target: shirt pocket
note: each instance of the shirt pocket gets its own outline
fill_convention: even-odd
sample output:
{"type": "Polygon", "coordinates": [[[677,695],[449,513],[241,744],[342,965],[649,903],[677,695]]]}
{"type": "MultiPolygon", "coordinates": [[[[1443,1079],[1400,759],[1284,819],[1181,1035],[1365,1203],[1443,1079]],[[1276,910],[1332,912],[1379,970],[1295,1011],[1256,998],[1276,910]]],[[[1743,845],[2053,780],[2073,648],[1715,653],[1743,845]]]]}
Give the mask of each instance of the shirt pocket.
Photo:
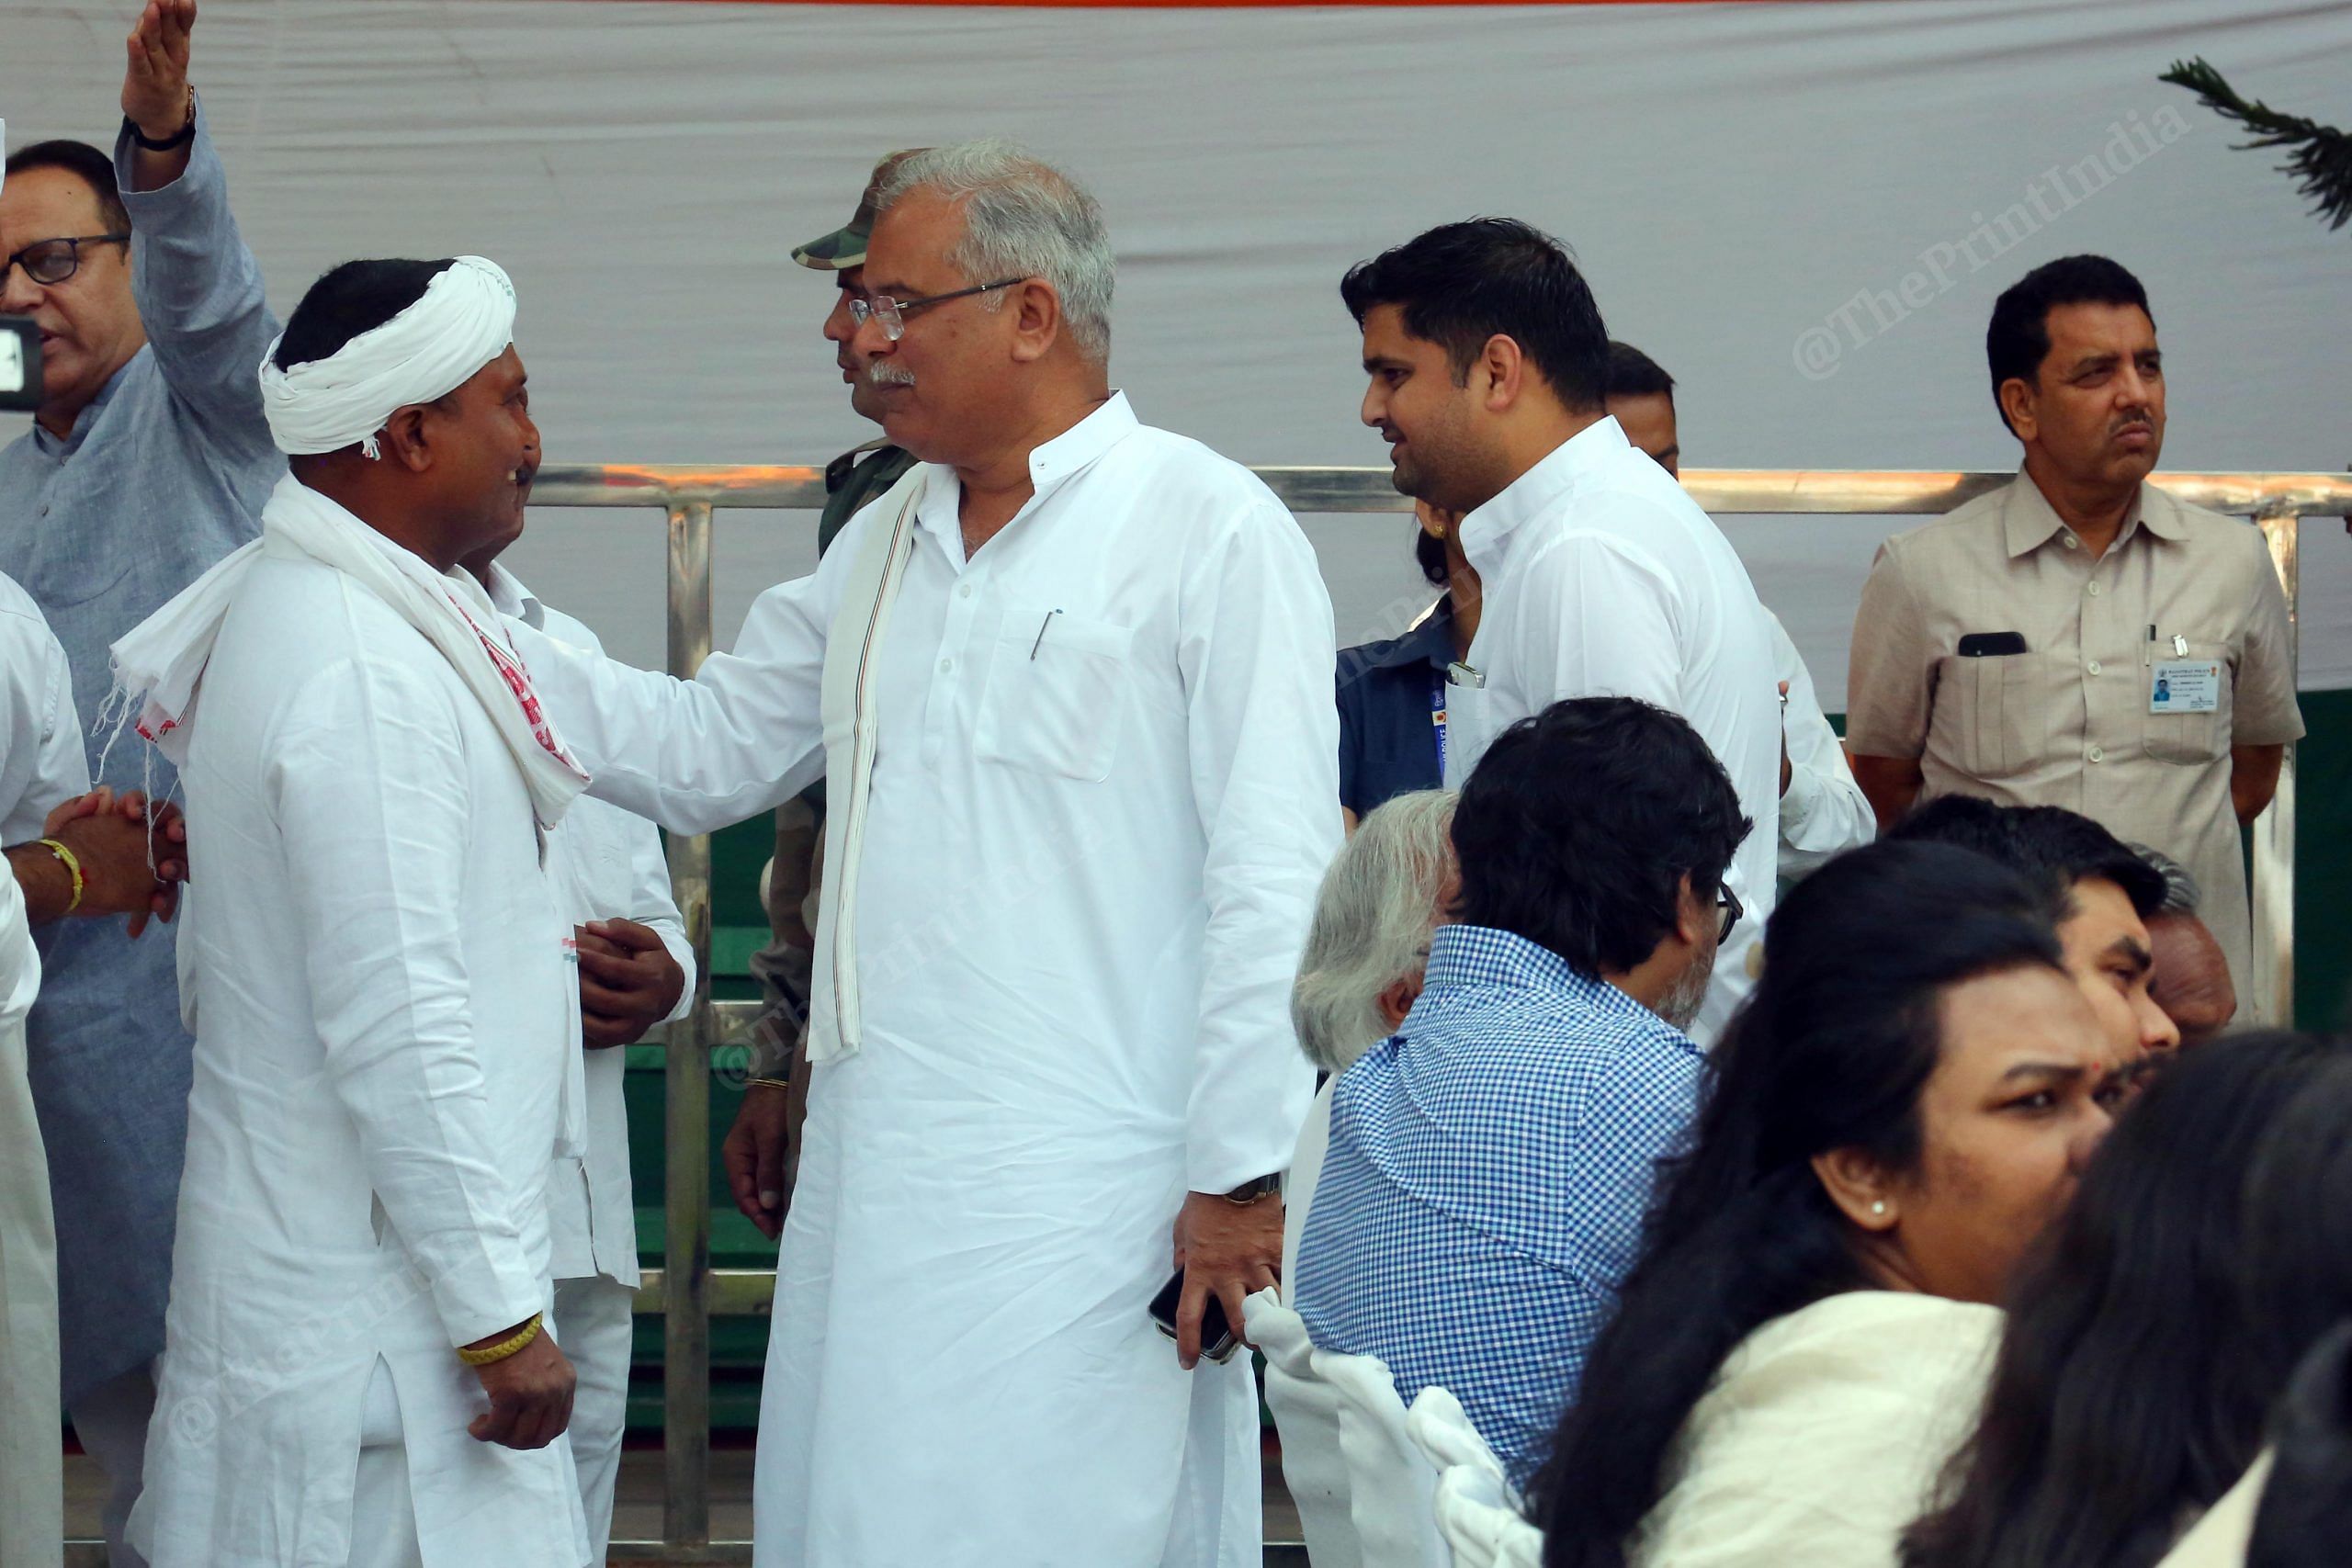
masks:
{"type": "Polygon", "coordinates": [[[1936,724],[1959,772],[1971,778],[1989,781],[2009,778],[2032,768],[2049,751],[2061,673],[2072,678],[2072,661],[2046,654],[2020,653],[1994,656],[1944,659],[1936,698],[1936,724]]]}
{"type": "Polygon", "coordinates": [[[2153,661],[2157,664],[2179,659],[2213,662],[2220,667],[2215,709],[2211,712],[2152,712],[2153,668],[2143,668],[2137,702],[2142,716],[2144,750],[2151,759],[2182,765],[2202,765],[2219,761],[2229,753],[2233,726],[2234,649],[2225,641],[2189,639],[2186,655],[2177,654],[2168,637],[2153,645],[2153,661]]]}
{"type": "Polygon", "coordinates": [[[1069,614],[1049,605],[1015,603],[1009,605],[996,638],[975,729],[975,753],[981,760],[1090,783],[1107,779],[1117,750],[1131,679],[1129,665],[1134,628],[1069,614]]]}

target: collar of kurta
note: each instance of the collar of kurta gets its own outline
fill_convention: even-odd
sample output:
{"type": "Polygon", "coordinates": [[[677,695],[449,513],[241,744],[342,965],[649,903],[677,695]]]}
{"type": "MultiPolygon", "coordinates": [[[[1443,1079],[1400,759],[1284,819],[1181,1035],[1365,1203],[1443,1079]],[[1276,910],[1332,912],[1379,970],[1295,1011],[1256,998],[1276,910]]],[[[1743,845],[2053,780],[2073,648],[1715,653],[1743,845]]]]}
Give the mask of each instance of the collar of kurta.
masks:
{"type": "MultiPolygon", "coordinates": [[[[2008,488],[2003,509],[2005,545],[2010,558],[2018,558],[2061,536],[2068,528],[2029,472],[2021,467],[2017,480],[2008,488]]],[[[2186,536],[2186,526],[2170,497],[2144,482],[2140,487],[2109,554],[2123,547],[2142,526],[2159,538],[2176,542],[2186,536]]]]}
{"type": "Polygon", "coordinates": [[[492,607],[502,615],[537,629],[543,626],[544,608],[525,584],[501,563],[492,560],[489,570],[486,590],[492,607]]]}
{"type": "Polygon", "coordinates": [[[1604,416],[1555,448],[1498,494],[1463,518],[1459,525],[1464,551],[1476,564],[1523,524],[1547,513],[1574,489],[1580,477],[1600,464],[1633,448],[1612,416],[1604,416]]]}
{"type": "Polygon", "coordinates": [[[152,354],[152,347],[144,345],[110,376],[95,397],[77,415],[69,434],[62,440],[36,423],[34,432],[37,443],[53,456],[63,457],[75,455],[141,355],[152,354]]]}
{"type": "MultiPolygon", "coordinates": [[[[1032,449],[1027,461],[1034,494],[1022,509],[1023,515],[1045,499],[1052,490],[1087,468],[1141,426],[1123,391],[1114,390],[1107,400],[1069,429],[1032,449]]],[[[916,512],[916,525],[934,536],[958,563],[964,559],[960,514],[961,484],[952,468],[944,465],[924,464],[940,482],[926,484],[916,512]]]]}

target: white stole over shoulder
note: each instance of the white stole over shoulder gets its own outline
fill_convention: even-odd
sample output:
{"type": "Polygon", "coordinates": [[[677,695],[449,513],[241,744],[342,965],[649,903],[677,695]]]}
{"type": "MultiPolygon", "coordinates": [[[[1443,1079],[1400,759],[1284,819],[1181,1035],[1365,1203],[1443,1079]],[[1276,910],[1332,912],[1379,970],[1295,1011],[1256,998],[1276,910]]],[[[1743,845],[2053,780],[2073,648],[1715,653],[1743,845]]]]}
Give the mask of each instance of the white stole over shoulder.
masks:
{"type": "Polygon", "coordinates": [[[818,927],[820,958],[815,967],[806,1057],[812,1066],[854,1053],[862,1044],[862,1019],[856,965],[855,928],[858,878],[878,727],[876,667],[888,623],[914,546],[915,513],[923,494],[926,468],[918,463],[878,500],[876,525],[865,532],[829,629],[821,683],[821,714],[828,798],[818,927]]]}

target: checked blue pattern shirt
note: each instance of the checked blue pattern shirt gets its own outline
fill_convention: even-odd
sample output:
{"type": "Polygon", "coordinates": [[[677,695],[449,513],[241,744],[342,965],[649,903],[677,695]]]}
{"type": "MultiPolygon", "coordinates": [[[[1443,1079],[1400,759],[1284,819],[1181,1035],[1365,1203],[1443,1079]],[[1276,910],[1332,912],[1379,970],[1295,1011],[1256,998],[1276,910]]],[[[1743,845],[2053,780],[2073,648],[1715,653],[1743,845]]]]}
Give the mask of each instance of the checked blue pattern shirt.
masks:
{"type": "Polygon", "coordinates": [[[1449,924],[1434,933],[1423,992],[1397,1034],[1366,1053],[1333,1090],[1329,1144],[1303,1232],[1291,1301],[1318,1348],[1382,1358],[1407,1404],[1432,1383],[1451,1390],[1522,1489],[1532,1478],[1637,1247],[1658,1160],[1679,1149],[1695,1112],[1702,1055],[1687,1038],[1614,987],[1581,977],[1547,948],[1498,930],[1449,924]]]}

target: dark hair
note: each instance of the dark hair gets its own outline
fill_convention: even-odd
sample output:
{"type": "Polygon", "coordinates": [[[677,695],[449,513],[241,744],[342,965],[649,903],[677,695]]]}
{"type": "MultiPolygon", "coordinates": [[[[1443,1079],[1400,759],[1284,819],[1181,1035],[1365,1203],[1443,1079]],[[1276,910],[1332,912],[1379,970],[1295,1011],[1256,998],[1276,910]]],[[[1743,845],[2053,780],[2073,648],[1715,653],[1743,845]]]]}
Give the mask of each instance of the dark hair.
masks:
{"type": "Polygon", "coordinates": [[[1587,977],[1628,971],[1647,958],[1676,923],[1682,878],[1703,901],[1711,901],[1750,824],[1721,764],[1685,719],[1630,697],[1593,697],[1563,701],[1505,729],[1488,747],[1462,790],[1452,829],[1462,882],[1453,916],[1460,922],[1509,931],[1549,949],[1587,977]]]}
{"type": "Polygon", "coordinates": [[[2267,1416],[2302,1351],[2352,1305],[2352,1160],[2344,1156],[2344,1126],[2352,1120],[2352,1057],[2338,1042],[2281,1032],[2242,1035],[2172,1062],[2109,1136],[2072,1204],[2018,1282],[1981,1424],[1949,1472],[1948,1505],[1914,1525],[1904,1540],[1905,1568],[2147,1568],[2170,1550],[2184,1509],[2211,1506],[2257,1455],[2267,1416]],[[2322,1100],[2325,1125],[2305,1117],[2312,1137],[2286,1153],[2289,1180],[2248,1179],[2265,1148],[2280,1139],[2290,1106],[2322,1100]],[[2266,1325],[2295,1324],[2308,1306],[2309,1321],[2272,1337],[2266,1325]],[[2267,1245],[2277,1266],[2266,1272],[2256,1262],[2267,1245]]]}
{"type": "Polygon", "coordinates": [[[279,370],[333,356],[356,336],[384,325],[423,297],[434,278],[455,263],[453,257],[434,261],[401,259],[354,260],[331,268],[312,284],[288,320],[274,357],[279,370]]]}
{"type": "Polygon", "coordinates": [[[1402,305],[1404,326],[1415,337],[1444,345],[1457,385],[1465,383],[1469,368],[1494,335],[1509,335],[1569,412],[1599,412],[1604,405],[1609,340],[1591,291],[1565,247],[1550,235],[1516,220],[1485,218],[1440,226],[1349,270],[1340,286],[1343,300],[1359,326],[1374,306],[1402,305]]]}
{"type": "Polygon", "coordinates": [[[2265,1487],[2245,1559],[2246,1568],[2340,1568],[2345,1540],[2352,1539],[2352,1318],[2348,1318],[2312,1348],[2291,1379],[2276,1420],[2276,1463],[2265,1487]]]}
{"type": "Polygon", "coordinates": [[[2005,426],[2015,431],[2000,403],[2001,387],[2012,378],[2032,383],[2051,347],[2046,318],[2053,308],[2075,304],[2135,305],[2153,319],[2143,287],[2131,272],[2109,258],[2092,254],[2058,258],[2036,268],[2004,291],[1996,301],[1986,333],[1986,353],[1993,395],[2005,426]]]}
{"type": "Polygon", "coordinates": [[[1442,588],[1450,586],[1451,575],[1443,542],[1416,525],[1414,549],[1416,562],[1426,579],[1431,585],[1442,588]]]}
{"type": "Polygon", "coordinates": [[[12,177],[43,168],[60,169],[78,176],[89,187],[97,200],[102,221],[108,232],[130,233],[132,228],[130,217],[119,189],[113,158],[93,145],[70,140],[52,140],[27,145],[6,158],[5,175],[12,177]]]}
{"type": "Polygon", "coordinates": [[[1975,851],[2022,874],[2042,893],[2053,926],[2072,917],[2075,908],[2075,884],[2087,878],[2103,878],[2120,886],[2143,920],[2162,908],[2166,890],[2164,875],[2101,825],[2081,815],[2059,807],[2004,807],[1973,796],[1953,795],[1938,797],[1910,813],[1887,836],[1895,840],[1947,843],[1975,851]]]}
{"type": "Polygon", "coordinates": [[[1640,1258],[1623,1283],[1616,1313],[1593,1347],[1532,1495],[1546,1534],[1545,1568],[1623,1568],[1628,1540],[1665,1492],[1674,1441],[1728,1354],[1762,1325],[1834,1294],[1867,1287],[1847,1223],[1811,1168],[1818,1154],[1860,1147],[1891,1170],[1915,1169],[1921,1156],[1920,1097],[1943,1051],[1940,1002],[1947,988],[1976,977],[2030,966],[2058,970],[2061,953],[2036,894],[2013,872],[1966,851],[1939,844],[1884,843],[1841,855],[1795,886],[1767,922],[1760,983],[1707,1060],[1701,1108],[1690,1149],[1663,1167],[1640,1258]]]}
{"type": "Polygon", "coordinates": [[[1606,396],[1611,399],[1662,395],[1671,400],[1676,384],[1674,378],[1647,355],[1632,344],[1613,340],[1608,344],[1606,396]]]}

